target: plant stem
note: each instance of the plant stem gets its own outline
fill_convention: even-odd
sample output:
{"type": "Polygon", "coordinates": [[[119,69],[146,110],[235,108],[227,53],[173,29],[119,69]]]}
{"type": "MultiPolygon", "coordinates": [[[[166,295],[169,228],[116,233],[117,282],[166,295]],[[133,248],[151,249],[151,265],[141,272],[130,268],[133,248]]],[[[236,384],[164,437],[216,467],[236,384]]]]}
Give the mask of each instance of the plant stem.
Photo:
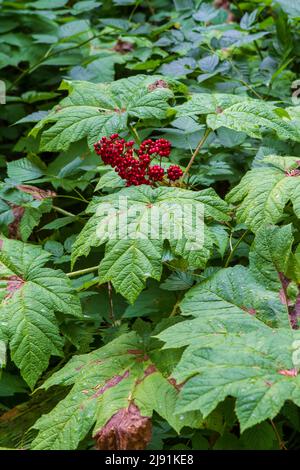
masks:
{"type": "Polygon", "coordinates": [[[75,196],[64,195],[60,195],[58,194],[54,197],[57,198],[66,198],[71,199],[82,202],[89,203],[89,201],[83,198],[73,197],[75,196]]]}
{"type": "Polygon", "coordinates": [[[112,291],[112,287],[111,282],[108,282],[107,286],[108,288],[109,306],[109,316],[113,326],[117,325],[116,324],[116,319],[114,313],[113,302],[112,291]]]}
{"type": "Polygon", "coordinates": [[[283,441],[282,441],[276,426],[272,419],[270,419],[271,424],[273,428],[275,434],[278,441],[279,446],[281,450],[287,450],[287,449],[283,441]]]}
{"type": "Polygon", "coordinates": [[[181,301],[181,299],[180,299],[175,302],[177,303],[175,303],[171,313],[170,312],[169,318],[170,318],[176,315],[177,311],[181,301]]]}
{"type": "Polygon", "coordinates": [[[264,58],[261,50],[257,41],[254,41],[254,44],[257,51],[259,55],[261,60],[263,60],[263,58],[264,58]]]}
{"type": "Polygon", "coordinates": [[[208,137],[211,132],[211,129],[207,128],[204,134],[204,135],[199,142],[188,164],[182,177],[181,176],[181,181],[183,181],[186,176],[187,176],[192,165],[194,161],[200,150],[204,144],[208,137]]]}
{"type": "Polygon", "coordinates": [[[141,142],[141,140],[135,127],[131,125],[129,127],[131,132],[133,136],[136,141],[136,143],[140,144],[141,142]]]}
{"type": "Polygon", "coordinates": [[[68,273],[66,273],[67,276],[71,278],[71,277],[75,277],[80,275],[90,273],[95,271],[98,270],[98,266],[92,266],[94,267],[87,268],[80,270],[68,273]]]}
{"type": "Polygon", "coordinates": [[[77,216],[72,213],[60,208],[56,206],[52,206],[54,210],[55,210],[60,213],[66,216],[75,217],[77,216]]]}
{"type": "Polygon", "coordinates": [[[231,250],[231,251],[228,257],[224,267],[227,268],[229,265],[234,253],[246,235],[248,234],[249,230],[246,230],[231,250]]]}

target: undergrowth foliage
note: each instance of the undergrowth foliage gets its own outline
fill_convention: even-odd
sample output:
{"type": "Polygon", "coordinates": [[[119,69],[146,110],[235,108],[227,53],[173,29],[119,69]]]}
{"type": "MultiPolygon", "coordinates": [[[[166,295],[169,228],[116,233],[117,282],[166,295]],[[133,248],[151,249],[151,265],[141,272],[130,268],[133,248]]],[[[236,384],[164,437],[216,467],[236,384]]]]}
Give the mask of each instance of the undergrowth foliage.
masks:
{"type": "Polygon", "coordinates": [[[0,2],[0,64],[1,72],[0,106],[3,125],[0,135],[0,446],[4,448],[42,449],[290,449],[299,448],[300,420],[300,102],[297,76],[300,9],[297,2],[282,0],[258,0],[253,2],[198,0],[156,0],[148,2],[40,0],[33,2],[0,2]]]}

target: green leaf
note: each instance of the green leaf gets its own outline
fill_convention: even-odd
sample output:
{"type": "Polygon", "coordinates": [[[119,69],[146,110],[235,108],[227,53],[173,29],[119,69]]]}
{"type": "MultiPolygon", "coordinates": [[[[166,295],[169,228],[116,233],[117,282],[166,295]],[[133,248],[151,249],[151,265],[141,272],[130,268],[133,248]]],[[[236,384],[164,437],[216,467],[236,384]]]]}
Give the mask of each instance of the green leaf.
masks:
{"type": "Polygon", "coordinates": [[[290,226],[263,228],[259,231],[251,248],[249,268],[237,266],[220,270],[211,277],[189,290],[181,303],[182,314],[195,318],[178,323],[161,332],[157,337],[166,343],[164,347],[172,349],[186,347],[181,359],[173,374],[177,382],[185,382],[177,404],[177,413],[195,410],[200,410],[205,417],[227,396],[236,397],[236,413],[240,422],[242,431],[266,419],[276,416],[286,400],[291,400],[299,406],[300,400],[298,371],[300,367],[299,356],[300,332],[290,328],[289,309],[286,293],[284,273],[287,268],[293,240],[290,226]]]}
{"type": "MultiPolygon", "coordinates": [[[[201,416],[197,414],[183,414],[180,418],[174,415],[174,412],[178,391],[160,371],[155,363],[147,356],[140,338],[136,333],[132,332],[121,336],[103,347],[86,355],[74,356],[69,363],[60,370],[52,375],[42,386],[47,389],[54,385],[72,386],[71,390],[65,399],[60,402],[49,414],[41,417],[33,426],[40,432],[32,444],[32,449],[74,449],[94,425],[93,436],[98,435],[100,431],[104,431],[113,416],[118,416],[118,412],[128,408],[129,404],[136,406],[141,416],[150,418],[154,410],[168,422],[178,433],[184,425],[201,422],[201,416]]],[[[140,439],[144,438],[142,428],[140,434],[140,439]]],[[[117,429],[113,427],[112,434],[117,433],[117,429]]],[[[124,425],[120,418],[120,426],[124,425]]],[[[129,435],[131,430],[127,430],[129,435]]]]}
{"type": "Polygon", "coordinates": [[[18,185],[14,187],[8,183],[0,184],[0,215],[0,223],[3,229],[6,228],[5,234],[9,233],[12,238],[21,238],[23,241],[27,241],[32,232],[34,227],[38,225],[43,214],[51,211],[52,207],[52,198],[55,194],[48,191],[44,191],[37,187],[26,185],[18,185]]]}
{"type": "Polygon", "coordinates": [[[170,88],[157,88],[151,91],[147,87],[161,77],[139,75],[125,79],[118,80],[110,84],[97,84],[86,82],[69,82],[64,85],[70,91],[70,95],[61,101],[59,105],[43,120],[38,124],[33,132],[35,134],[46,124],[56,123],[43,132],[41,140],[41,150],[48,151],[67,150],[71,143],[86,138],[91,149],[93,149],[93,145],[101,136],[119,132],[126,129],[128,119],[136,118],[141,119],[162,119],[166,117],[169,108],[168,100],[174,96],[170,88]]]}
{"type": "Polygon", "coordinates": [[[25,393],[28,391],[26,386],[22,379],[19,377],[4,371],[1,373],[0,382],[0,397],[12,396],[17,393],[25,393]]]}
{"type": "Polygon", "coordinates": [[[15,182],[19,183],[37,179],[44,175],[46,171],[46,167],[41,160],[37,157],[31,157],[29,158],[24,158],[17,160],[12,161],[7,164],[7,170],[9,178],[15,182]]]}
{"type": "Polygon", "coordinates": [[[283,215],[284,209],[289,200],[292,202],[294,211],[297,217],[300,217],[300,200],[299,196],[300,182],[300,177],[297,173],[297,170],[293,171],[297,165],[297,157],[287,157],[271,156],[264,158],[261,166],[254,168],[245,175],[240,182],[227,196],[227,201],[238,205],[236,214],[238,223],[245,223],[249,228],[255,232],[263,225],[276,223],[280,221],[283,215]]]}
{"type": "Polygon", "coordinates": [[[247,96],[218,94],[208,94],[193,94],[188,102],[176,108],[178,117],[183,116],[195,116],[207,114],[207,126],[215,130],[224,127],[240,132],[244,132],[251,137],[258,138],[262,138],[262,129],[266,129],[274,131],[280,139],[300,141],[300,133],[294,123],[278,115],[276,106],[261,100],[250,99],[247,96]]]}
{"type": "Polygon", "coordinates": [[[291,254],[291,250],[293,242],[292,227],[291,225],[287,225],[280,228],[272,226],[264,227],[259,230],[251,248],[249,257],[250,265],[250,269],[258,281],[270,289],[277,291],[282,288],[283,279],[282,279],[283,275],[287,273],[291,254]]]}
{"type": "Polygon", "coordinates": [[[164,240],[168,240],[174,254],[187,260],[191,267],[204,267],[209,256],[213,241],[208,227],[204,228],[205,233],[201,234],[201,226],[203,219],[203,210],[207,219],[213,218],[220,222],[229,220],[225,203],[220,199],[212,189],[196,192],[191,192],[183,189],[162,187],[154,189],[144,185],[136,188],[132,187],[124,189],[117,193],[94,199],[90,206],[89,211],[94,213],[74,243],[72,256],[73,264],[79,256],[88,255],[92,246],[96,247],[106,243],[105,255],[99,266],[100,282],[111,281],[117,291],[124,295],[131,303],[135,300],[145,285],[146,279],[150,277],[159,280],[162,272],[162,257],[164,240]]]}
{"type": "Polygon", "coordinates": [[[109,188],[121,188],[125,186],[125,181],[121,179],[121,177],[113,170],[109,170],[100,178],[98,183],[95,189],[95,191],[102,189],[109,188]]]}
{"type": "Polygon", "coordinates": [[[228,334],[222,344],[211,347],[203,347],[193,351],[194,359],[190,367],[185,361],[186,369],[184,370],[181,363],[175,371],[174,376],[178,381],[183,381],[193,373],[193,377],[185,384],[177,404],[177,413],[195,410],[200,410],[206,416],[228,395],[236,397],[236,405],[235,410],[241,426],[242,431],[266,419],[276,416],[286,400],[290,400],[300,406],[300,378],[294,370],[295,365],[293,361],[294,345],[299,344],[300,332],[287,329],[280,329],[274,331],[270,329],[241,335],[228,334]]]}
{"type": "Polygon", "coordinates": [[[1,305],[1,328],[7,336],[9,342],[12,359],[20,369],[23,377],[29,385],[32,388],[42,373],[47,367],[51,355],[62,355],[63,340],[59,333],[58,323],[55,317],[55,312],[60,312],[64,314],[77,317],[81,317],[81,309],[79,299],[72,291],[69,280],[62,271],[43,267],[51,255],[39,247],[12,240],[2,239],[0,254],[0,269],[1,287],[0,291],[1,305]]]}

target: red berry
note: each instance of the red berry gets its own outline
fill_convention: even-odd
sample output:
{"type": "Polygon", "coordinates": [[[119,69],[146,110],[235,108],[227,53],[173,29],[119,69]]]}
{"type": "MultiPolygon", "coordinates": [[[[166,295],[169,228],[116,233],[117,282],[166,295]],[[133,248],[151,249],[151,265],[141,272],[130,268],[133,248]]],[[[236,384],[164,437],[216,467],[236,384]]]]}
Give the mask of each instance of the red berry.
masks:
{"type": "Polygon", "coordinates": [[[142,142],[138,150],[133,148],[135,142],[132,140],[127,142],[123,139],[120,139],[118,134],[114,133],[108,138],[104,136],[97,142],[94,145],[95,152],[100,156],[104,163],[111,166],[119,175],[122,179],[126,180],[126,186],[146,184],[150,185],[157,181],[161,181],[164,176],[164,169],[159,165],[149,166],[151,161],[150,155],[155,154],[161,157],[170,155],[171,146],[170,142],[164,139],[158,139],[156,142],[149,138],[142,142]]]}
{"type": "Polygon", "coordinates": [[[168,178],[173,181],[177,180],[183,175],[183,171],[181,169],[178,165],[171,165],[167,170],[168,178]]]}
{"type": "Polygon", "coordinates": [[[153,165],[155,166],[150,166],[148,169],[148,175],[152,181],[160,181],[163,179],[164,175],[164,170],[161,166],[157,165],[153,165]]]}

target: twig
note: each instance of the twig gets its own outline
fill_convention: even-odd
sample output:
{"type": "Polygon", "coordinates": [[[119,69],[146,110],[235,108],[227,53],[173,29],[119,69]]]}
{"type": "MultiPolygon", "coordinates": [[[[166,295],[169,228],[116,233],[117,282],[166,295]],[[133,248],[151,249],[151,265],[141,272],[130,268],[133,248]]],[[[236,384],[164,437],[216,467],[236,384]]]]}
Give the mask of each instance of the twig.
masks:
{"type": "Polygon", "coordinates": [[[54,210],[55,210],[60,213],[66,216],[74,217],[78,217],[72,213],[65,210],[61,208],[56,206],[52,206],[54,210]]]}
{"type": "Polygon", "coordinates": [[[78,276],[80,275],[89,273],[98,270],[98,266],[92,266],[94,267],[87,268],[80,270],[68,273],[65,274],[69,277],[69,278],[78,276]]]}
{"type": "Polygon", "coordinates": [[[136,141],[136,143],[140,144],[141,142],[141,140],[135,127],[131,125],[129,125],[129,128],[133,136],[136,141]]]}
{"type": "Polygon", "coordinates": [[[178,300],[177,300],[173,307],[173,308],[169,316],[169,318],[170,318],[176,315],[179,305],[181,301],[181,299],[180,299],[178,300]]]}
{"type": "Polygon", "coordinates": [[[280,449],[284,450],[288,450],[287,449],[285,445],[280,436],[275,424],[271,418],[270,420],[271,424],[273,428],[275,434],[278,441],[278,442],[280,449]]]}
{"type": "Polygon", "coordinates": [[[202,138],[199,142],[188,164],[182,177],[181,176],[181,180],[182,182],[189,172],[190,169],[194,161],[200,150],[204,144],[208,137],[211,132],[211,129],[206,129],[206,130],[203,137],[202,138]]]}
{"type": "Polygon", "coordinates": [[[229,255],[225,264],[225,268],[227,268],[228,267],[230,262],[232,258],[234,253],[242,241],[249,232],[249,230],[246,230],[234,246],[233,248],[231,244],[231,251],[229,255]]]}

